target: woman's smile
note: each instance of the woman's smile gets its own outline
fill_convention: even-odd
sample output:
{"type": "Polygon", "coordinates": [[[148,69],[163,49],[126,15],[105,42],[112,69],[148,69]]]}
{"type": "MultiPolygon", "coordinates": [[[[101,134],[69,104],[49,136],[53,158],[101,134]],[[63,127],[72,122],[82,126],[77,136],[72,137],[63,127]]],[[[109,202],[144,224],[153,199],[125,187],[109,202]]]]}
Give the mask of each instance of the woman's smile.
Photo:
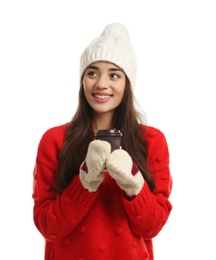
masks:
{"type": "Polygon", "coordinates": [[[94,97],[96,102],[103,103],[107,102],[108,101],[109,101],[112,96],[113,95],[107,94],[96,92],[92,94],[94,97]]]}

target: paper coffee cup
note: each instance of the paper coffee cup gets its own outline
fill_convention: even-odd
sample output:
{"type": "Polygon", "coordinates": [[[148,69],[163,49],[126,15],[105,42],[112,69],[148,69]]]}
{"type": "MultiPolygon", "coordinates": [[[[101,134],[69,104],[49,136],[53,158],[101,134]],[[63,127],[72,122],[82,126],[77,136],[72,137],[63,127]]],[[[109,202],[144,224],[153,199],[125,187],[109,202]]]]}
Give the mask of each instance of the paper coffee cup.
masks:
{"type": "Polygon", "coordinates": [[[111,145],[111,151],[112,151],[116,149],[120,149],[121,147],[121,142],[122,134],[120,130],[114,129],[111,129],[107,130],[98,130],[95,134],[96,139],[97,139],[109,142],[111,145]]]}

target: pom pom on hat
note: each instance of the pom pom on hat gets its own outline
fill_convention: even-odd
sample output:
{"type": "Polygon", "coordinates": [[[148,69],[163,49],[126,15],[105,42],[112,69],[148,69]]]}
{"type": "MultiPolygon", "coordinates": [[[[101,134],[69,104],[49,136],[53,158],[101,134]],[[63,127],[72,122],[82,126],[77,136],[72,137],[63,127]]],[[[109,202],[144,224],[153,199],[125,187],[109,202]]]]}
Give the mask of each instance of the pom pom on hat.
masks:
{"type": "Polygon", "coordinates": [[[113,23],[106,26],[100,36],[91,42],[87,48],[86,48],[81,56],[80,63],[80,76],[81,78],[86,68],[91,64],[98,61],[105,61],[110,62],[116,65],[122,69],[128,78],[133,89],[135,87],[136,79],[136,74],[137,66],[136,57],[133,49],[130,43],[130,37],[127,28],[123,25],[119,23],[113,23]]]}
{"type": "Polygon", "coordinates": [[[125,26],[121,25],[123,24],[114,23],[113,24],[107,25],[101,34],[101,37],[108,37],[119,38],[123,38],[121,39],[127,42],[130,43],[130,37],[128,31],[125,26]]]}

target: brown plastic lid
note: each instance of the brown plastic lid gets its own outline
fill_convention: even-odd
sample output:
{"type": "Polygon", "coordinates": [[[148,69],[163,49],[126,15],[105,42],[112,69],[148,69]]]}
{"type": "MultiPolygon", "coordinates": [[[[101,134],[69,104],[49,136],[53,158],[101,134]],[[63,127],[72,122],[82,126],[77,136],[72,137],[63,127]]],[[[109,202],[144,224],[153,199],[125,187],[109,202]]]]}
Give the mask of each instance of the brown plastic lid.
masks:
{"type": "Polygon", "coordinates": [[[111,129],[107,130],[98,130],[95,134],[95,136],[122,136],[122,134],[120,130],[114,129],[111,129]]]}

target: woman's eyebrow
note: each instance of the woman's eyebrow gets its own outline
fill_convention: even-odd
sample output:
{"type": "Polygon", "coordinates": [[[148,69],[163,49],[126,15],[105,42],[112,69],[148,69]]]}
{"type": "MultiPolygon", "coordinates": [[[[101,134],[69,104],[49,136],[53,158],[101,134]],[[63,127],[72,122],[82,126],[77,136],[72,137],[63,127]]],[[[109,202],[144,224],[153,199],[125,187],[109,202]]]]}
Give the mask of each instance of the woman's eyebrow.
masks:
{"type": "MultiPolygon", "coordinates": [[[[91,65],[86,68],[89,69],[99,70],[99,68],[97,66],[91,65]]],[[[119,68],[110,68],[109,71],[118,71],[123,72],[123,70],[119,68]]]]}
{"type": "Polygon", "coordinates": [[[123,70],[119,68],[111,68],[108,70],[113,71],[118,71],[123,72],[123,70]]]}
{"type": "Polygon", "coordinates": [[[86,68],[87,69],[91,69],[98,70],[100,69],[96,66],[91,65],[86,68]]]}

